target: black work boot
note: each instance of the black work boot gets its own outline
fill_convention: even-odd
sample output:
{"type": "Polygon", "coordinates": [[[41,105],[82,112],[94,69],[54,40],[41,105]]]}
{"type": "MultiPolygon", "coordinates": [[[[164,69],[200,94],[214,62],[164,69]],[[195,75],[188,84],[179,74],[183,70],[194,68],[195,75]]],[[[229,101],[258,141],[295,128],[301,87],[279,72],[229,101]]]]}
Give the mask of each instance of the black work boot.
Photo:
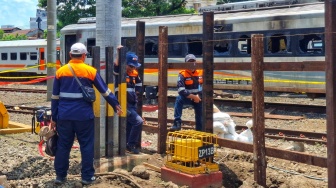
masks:
{"type": "Polygon", "coordinates": [[[174,121],[174,125],[170,128],[170,131],[177,131],[181,130],[181,122],[177,121],[174,121]]]}

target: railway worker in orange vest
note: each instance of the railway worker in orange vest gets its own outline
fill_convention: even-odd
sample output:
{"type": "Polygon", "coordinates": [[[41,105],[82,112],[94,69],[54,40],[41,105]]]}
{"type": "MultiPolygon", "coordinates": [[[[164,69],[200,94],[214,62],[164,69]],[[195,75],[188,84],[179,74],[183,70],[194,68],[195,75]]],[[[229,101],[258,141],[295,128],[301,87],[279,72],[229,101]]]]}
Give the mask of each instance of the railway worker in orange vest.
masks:
{"type": "Polygon", "coordinates": [[[183,70],[179,72],[177,84],[178,90],[178,96],[177,96],[174,108],[175,108],[174,113],[174,124],[169,131],[176,131],[181,129],[181,122],[182,122],[181,118],[184,104],[188,104],[193,106],[195,112],[196,130],[201,132],[202,128],[202,105],[201,100],[202,88],[203,78],[202,80],[203,71],[199,70],[193,69],[196,63],[196,57],[192,54],[188,54],[185,58],[186,63],[190,64],[190,69],[183,70]]]}
{"type": "Polygon", "coordinates": [[[82,93],[81,88],[74,75],[75,73],[81,84],[92,88],[94,85],[107,101],[119,115],[123,113],[117,99],[107,86],[99,74],[96,69],[84,63],[87,51],[85,46],[81,43],[76,43],[71,46],[70,55],[71,59],[67,65],[63,66],[57,70],[53,84],[53,88],[51,100],[52,120],[51,125],[56,128],[58,135],[57,148],[55,156],[54,166],[56,174],[55,184],[61,184],[66,181],[67,173],[69,166],[69,156],[76,134],[80,147],[82,161],[81,176],[83,185],[91,184],[95,179],[94,175],[95,171],[93,164],[94,160],[94,115],[92,103],[85,100],[82,93]],[[72,71],[68,65],[70,65],[73,71],[72,71]]]}
{"type": "MultiPolygon", "coordinates": [[[[142,88],[142,81],[138,74],[137,68],[142,65],[138,62],[138,56],[132,52],[128,52],[126,55],[126,64],[127,62],[126,71],[127,97],[127,114],[126,137],[126,151],[133,154],[139,154],[139,148],[138,147],[142,129],[143,121],[142,117],[137,113],[137,105],[138,99],[137,94],[141,92],[142,88]]],[[[118,85],[119,66],[118,57],[114,65],[114,73],[116,76],[115,82],[117,87],[118,85]]],[[[117,91],[118,93],[119,88],[115,88],[116,94],[118,96],[117,91]]],[[[119,48],[123,46],[119,46],[119,48]]]]}

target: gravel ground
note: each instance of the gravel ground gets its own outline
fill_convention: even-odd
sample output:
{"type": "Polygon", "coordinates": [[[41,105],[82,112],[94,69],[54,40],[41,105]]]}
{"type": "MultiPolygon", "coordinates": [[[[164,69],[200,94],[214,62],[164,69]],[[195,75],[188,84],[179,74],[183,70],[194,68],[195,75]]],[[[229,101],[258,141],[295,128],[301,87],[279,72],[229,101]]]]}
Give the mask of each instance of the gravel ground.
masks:
{"type": "MultiPolygon", "coordinates": [[[[54,187],[52,180],[55,178],[53,167],[53,160],[48,157],[44,157],[39,154],[37,147],[39,141],[39,137],[30,133],[0,135],[0,176],[5,175],[8,181],[9,187],[54,187]]],[[[267,170],[267,187],[279,187],[281,188],[300,187],[314,188],[327,187],[327,169],[274,158],[267,158],[268,167],[267,170]]],[[[223,187],[259,187],[253,180],[253,154],[225,148],[219,148],[216,159],[223,174],[223,187]]],[[[305,118],[301,120],[277,120],[265,119],[265,125],[266,127],[319,132],[326,132],[326,119],[325,114],[305,114],[276,111],[276,113],[297,116],[304,116],[305,118]]],[[[50,106],[50,102],[46,101],[46,94],[41,94],[4,92],[0,91],[0,101],[7,105],[44,106],[50,106]]],[[[325,98],[310,99],[300,94],[270,93],[265,93],[265,102],[281,102],[307,104],[326,105],[325,98]]],[[[71,153],[71,158],[69,174],[69,180],[63,187],[82,187],[79,183],[80,177],[80,153],[77,149],[73,149],[71,153]]],[[[160,181],[160,173],[149,170],[150,178],[146,180],[131,175],[143,187],[178,187],[174,184],[160,181]]],[[[101,175],[97,184],[90,187],[136,187],[122,178],[112,180],[101,175]]],[[[325,145],[318,144],[312,145],[305,144],[305,153],[325,157],[327,157],[325,145]]],[[[145,148],[152,150],[157,150],[157,135],[143,132],[142,141],[151,144],[145,148]]],[[[284,149],[292,146],[292,142],[281,140],[266,139],[266,145],[269,146],[284,149]]],[[[20,114],[9,114],[12,121],[31,125],[32,116],[20,114]]],[[[220,106],[221,111],[226,112],[251,112],[251,109],[220,106]]],[[[251,100],[251,92],[241,92],[227,91],[225,92],[239,94],[239,97],[231,100],[251,100]]],[[[159,154],[153,153],[151,162],[157,166],[162,166],[165,158],[159,154]]],[[[3,87],[14,87],[34,89],[46,89],[46,85],[13,85],[3,87]]],[[[194,120],[194,116],[193,109],[185,108],[183,114],[183,120],[194,120]]],[[[250,118],[231,117],[237,125],[244,125],[250,118]]],[[[173,104],[168,104],[168,111],[167,118],[173,119],[173,104]]],[[[155,112],[145,112],[143,117],[156,117],[159,115],[155,112]]],[[[177,94],[174,90],[168,94],[177,94]]]]}

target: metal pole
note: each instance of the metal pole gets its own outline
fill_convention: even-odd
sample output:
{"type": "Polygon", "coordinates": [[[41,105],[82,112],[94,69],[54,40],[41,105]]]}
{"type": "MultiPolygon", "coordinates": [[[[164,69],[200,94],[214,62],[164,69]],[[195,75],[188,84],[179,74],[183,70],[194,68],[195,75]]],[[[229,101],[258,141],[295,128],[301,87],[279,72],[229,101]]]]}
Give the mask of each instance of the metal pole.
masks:
{"type": "MultiPolygon", "coordinates": [[[[47,8],[48,6],[47,13],[47,76],[53,76],[55,75],[56,55],[56,31],[57,27],[56,22],[56,0],[48,0],[47,3],[47,8]]],[[[51,101],[52,90],[53,86],[53,79],[48,79],[47,82],[47,101],[51,101]]]]}

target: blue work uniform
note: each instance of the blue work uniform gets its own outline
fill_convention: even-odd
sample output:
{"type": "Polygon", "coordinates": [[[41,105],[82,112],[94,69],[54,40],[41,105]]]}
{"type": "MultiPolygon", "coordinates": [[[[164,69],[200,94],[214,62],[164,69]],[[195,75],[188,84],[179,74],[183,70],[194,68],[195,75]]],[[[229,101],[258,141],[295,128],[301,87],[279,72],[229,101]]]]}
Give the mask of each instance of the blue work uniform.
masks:
{"type": "Polygon", "coordinates": [[[179,72],[178,79],[177,83],[178,93],[179,94],[176,99],[174,109],[174,124],[179,123],[180,126],[182,121],[181,118],[183,109],[183,105],[187,104],[188,105],[192,105],[194,109],[195,113],[196,130],[201,131],[202,129],[202,102],[196,103],[189,98],[186,97],[191,94],[198,95],[199,95],[201,99],[202,91],[202,86],[203,80],[202,76],[203,72],[202,70],[196,70],[193,72],[189,70],[183,70],[179,72]]]}
{"type": "MultiPolygon", "coordinates": [[[[130,148],[135,147],[139,145],[139,141],[141,134],[142,129],[143,121],[142,117],[138,115],[137,110],[137,101],[138,103],[137,93],[140,93],[142,90],[142,81],[139,76],[137,70],[132,70],[132,72],[128,72],[126,73],[127,95],[127,116],[126,137],[127,147],[130,148]]],[[[119,66],[114,66],[114,74],[116,75],[115,84],[116,86],[118,86],[119,72],[119,66]]],[[[116,90],[116,96],[118,96],[118,92],[120,88],[116,87],[115,92],[116,90]]]]}
{"type": "MultiPolygon", "coordinates": [[[[93,176],[95,171],[93,165],[94,159],[94,114],[92,104],[84,100],[81,92],[81,88],[67,65],[58,69],[53,83],[53,88],[51,102],[52,118],[57,124],[57,130],[59,137],[57,144],[57,148],[54,165],[57,177],[64,178],[67,176],[67,172],[69,168],[69,156],[74,139],[76,134],[79,143],[82,159],[82,164],[81,175],[83,180],[90,180],[93,176]]],[[[95,86],[97,90],[101,93],[106,100],[115,110],[119,103],[117,99],[109,89],[95,68],[85,64],[83,61],[76,59],[68,61],[80,81],[82,85],[91,87],[95,86]]]]}

